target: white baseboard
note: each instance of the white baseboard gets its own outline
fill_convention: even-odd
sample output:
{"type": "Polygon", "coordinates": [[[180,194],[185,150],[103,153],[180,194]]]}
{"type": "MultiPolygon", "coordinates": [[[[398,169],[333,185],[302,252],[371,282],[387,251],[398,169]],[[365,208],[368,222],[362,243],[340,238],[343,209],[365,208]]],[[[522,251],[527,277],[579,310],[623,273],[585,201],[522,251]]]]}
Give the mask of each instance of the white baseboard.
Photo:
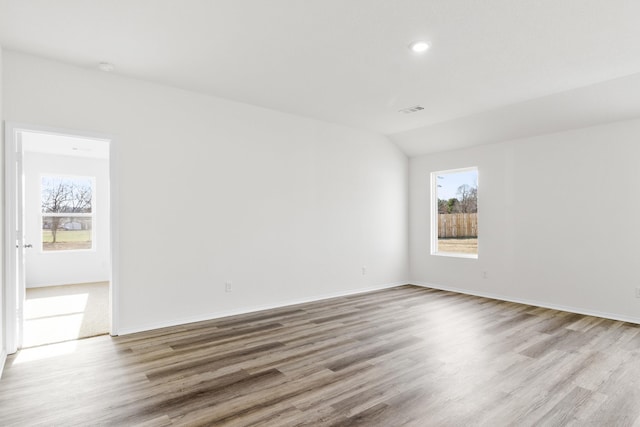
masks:
{"type": "Polygon", "coordinates": [[[0,379],[1,379],[4,367],[6,363],[7,355],[6,351],[3,348],[0,352],[0,379]]]}
{"type": "Polygon", "coordinates": [[[119,328],[118,335],[125,335],[191,323],[216,319],[231,316],[290,306],[300,304],[334,298],[386,289],[407,284],[407,282],[399,282],[394,283],[359,289],[320,295],[311,297],[258,306],[242,308],[219,312],[203,314],[185,318],[175,319],[159,322],[151,323],[129,328],[125,327],[119,328]]]}
{"type": "Polygon", "coordinates": [[[498,300],[523,304],[573,313],[597,317],[636,324],[640,324],[640,318],[598,311],[594,310],[556,304],[538,301],[511,297],[484,292],[480,292],[436,284],[413,281],[409,283],[418,286],[454,292],[464,294],[482,297],[498,300]]]}

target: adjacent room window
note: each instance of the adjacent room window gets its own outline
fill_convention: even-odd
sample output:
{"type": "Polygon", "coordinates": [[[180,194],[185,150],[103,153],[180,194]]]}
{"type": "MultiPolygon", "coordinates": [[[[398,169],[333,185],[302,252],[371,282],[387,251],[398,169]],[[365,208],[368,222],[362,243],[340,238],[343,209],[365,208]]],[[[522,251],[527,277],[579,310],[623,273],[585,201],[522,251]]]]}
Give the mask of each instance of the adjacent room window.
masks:
{"type": "Polygon", "coordinates": [[[432,254],[474,258],[478,257],[478,170],[475,166],[469,168],[434,172],[431,177],[432,191],[432,254]]]}
{"type": "Polygon", "coordinates": [[[94,221],[94,213],[93,202],[95,183],[95,177],[90,177],[41,176],[42,250],[46,252],[51,251],[64,251],[93,249],[94,239],[93,229],[94,221]]]}

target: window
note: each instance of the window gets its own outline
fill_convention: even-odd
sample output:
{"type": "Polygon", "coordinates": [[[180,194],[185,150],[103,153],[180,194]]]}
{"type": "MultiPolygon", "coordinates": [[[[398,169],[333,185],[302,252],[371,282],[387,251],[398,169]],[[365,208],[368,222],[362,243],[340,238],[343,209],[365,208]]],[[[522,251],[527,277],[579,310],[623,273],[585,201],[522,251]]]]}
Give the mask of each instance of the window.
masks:
{"type": "Polygon", "coordinates": [[[93,230],[94,216],[93,201],[95,178],[91,177],[76,177],[42,176],[41,184],[42,250],[46,252],[53,251],[85,250],[93,248],[94,237],[93,230]]]}
{"type": "Polygon", "coordinates": [[[476,167],[435,172],[431,174],[432,194],[432,254],[474,258],[478,257],[478,171],[476,167]]]}

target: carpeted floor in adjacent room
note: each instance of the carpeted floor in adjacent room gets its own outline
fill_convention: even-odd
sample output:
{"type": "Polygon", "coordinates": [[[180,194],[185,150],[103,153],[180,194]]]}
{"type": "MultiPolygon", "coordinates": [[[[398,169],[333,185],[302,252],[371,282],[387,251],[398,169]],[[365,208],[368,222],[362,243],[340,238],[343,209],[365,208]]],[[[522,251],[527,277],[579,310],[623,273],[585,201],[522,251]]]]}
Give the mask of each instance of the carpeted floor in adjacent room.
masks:
{"type": "Polygon", "coordinates": [[[23,348],[71,340],[105,334],[109,333],[109,282],[90,283],[34,288],[27,288],[24,315],[24,325],[23,348]]]}

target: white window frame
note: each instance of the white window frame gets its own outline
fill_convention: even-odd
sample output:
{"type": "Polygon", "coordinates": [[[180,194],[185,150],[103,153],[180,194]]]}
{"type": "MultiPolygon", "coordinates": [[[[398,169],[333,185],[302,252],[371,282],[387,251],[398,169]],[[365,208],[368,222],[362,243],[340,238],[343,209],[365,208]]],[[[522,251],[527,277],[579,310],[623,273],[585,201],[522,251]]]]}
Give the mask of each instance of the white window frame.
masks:
{"type": "Polygon", "coordinates": [[[431,200],[431,249],[430,253],[434,256],[441,256],[457,258],[478,259],[480,244],[480,237],[478,232],[478,253],[474,254],[459,253],[453,252],[438,252],[438,196],[437,192],[438,186],[438,175],[472,171],[475,171],[478,176],[478,193],[479,191],[479,168],[475,166],[461,168],[444,170],[432,171],[430,176],[431,200]]]}
{"type": "Polygon", "coordinates": [[[54,254],[74,252],[96,252],[96,178],[91,176],[77,175],[64,175],[53,173],[44,173],[40,175],[40,197],[42,197],[42,181],[43,177],[65,179],[86,179],[90,180],[92,190],[91,213],[44,213],[40,208],[39,229],[40,227],[39,240],[39,252],[45,254],[54,254]],[[44,245],[42,229],[42,225],[45,217],[61,217],[70,218],[74,217],[81,218],[91,218],[91,248],[83,249],[49,250],[44,250],[44,245]]]}

